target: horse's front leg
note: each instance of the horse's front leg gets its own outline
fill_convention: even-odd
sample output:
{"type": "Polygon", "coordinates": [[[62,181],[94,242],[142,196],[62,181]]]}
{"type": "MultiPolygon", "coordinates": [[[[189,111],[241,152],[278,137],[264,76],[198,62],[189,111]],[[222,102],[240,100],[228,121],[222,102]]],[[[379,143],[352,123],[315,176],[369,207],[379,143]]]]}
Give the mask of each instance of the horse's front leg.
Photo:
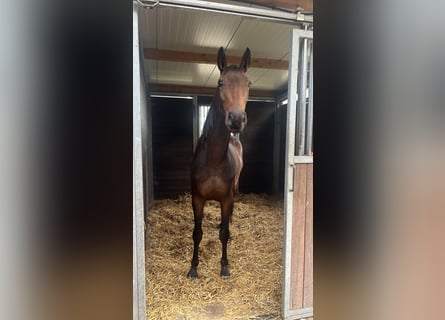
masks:
{"type": "Polygon", "coordinates": [[[221,223],[220,227],[219,236],[222,246],[221,270],[220,275],[225,278],[231,277],[228,266],[229,265],[227,255],[227,245],[230,235],[229,227],[229,223],[233,210],[233,199],[228,199],[225,201],[221,202],[221,223]]]}
{"type": "Polygon", "coordinates": [[[195,224],[193,232],[194,247],[193,251],[193,255],[191,263],[191,267],[187,275],[189,278],[194,279],[198,278],[197,267],[199,263],[198,251],[201,240],[203,235],[202,228],[203,210],[205,202],[203,199],[192,195],[192,203],[194,214],[194,220],[195,224]]]}

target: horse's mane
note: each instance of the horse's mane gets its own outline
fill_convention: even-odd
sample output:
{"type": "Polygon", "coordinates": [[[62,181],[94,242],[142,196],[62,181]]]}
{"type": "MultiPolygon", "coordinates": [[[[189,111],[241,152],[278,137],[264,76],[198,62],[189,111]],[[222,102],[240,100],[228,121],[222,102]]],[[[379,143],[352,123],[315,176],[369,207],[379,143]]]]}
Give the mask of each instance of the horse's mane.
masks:
{"type": "Polygon", "coordinates": [[[214,126],[218,118],[222,112],[222,105],[221,101],[219,97],[219,88],[215,96],[212,100],[211,105],[206,118],[203,128],[202,137],[207,137],[209,133],[209,132],[214,126]]]}

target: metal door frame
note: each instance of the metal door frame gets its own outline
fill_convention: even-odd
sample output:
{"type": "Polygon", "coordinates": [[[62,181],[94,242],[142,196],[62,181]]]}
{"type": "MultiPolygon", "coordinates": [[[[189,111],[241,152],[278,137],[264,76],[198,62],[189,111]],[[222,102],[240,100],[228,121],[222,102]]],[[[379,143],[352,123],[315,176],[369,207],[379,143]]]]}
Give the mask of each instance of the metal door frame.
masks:
{"type": "Polygon", "coordinates": [[[139,42],[138,13],[138,5],[133,2],[133,320],[141,320],[146,318],[145,277],[144,215],[145,209],[144,203],[143,166],[142,127],[142,101],[141,92],[145,91],[141,79],[140,49],[139,42]]]}
{"type": "MultiPolygon", "coordinates": [[[[294,175],[295,163],[313,163],[313,157],[304,155],[305,128],[306,110],[305,106],[306,98],[297,100],[297,91],[300,97],[305,96],[306,88],[306,67],[303,62],[301,81],[298,81],[299,69],[300,39],[313,39],[313,32],[308,30],[294,29],[292,33],[291,42],[289,68],[287,124],[286,163],[285,176],[284,209],[285,217],[284,224],[285,228],[284,239],[284,253],[283,296],[283,303],[282,310],[284,319],[301,319],[313,316],[313,307],[306,308],[295,310],[290,310],[291,286],[291,258],[292,250],[291,246],[292,234],[293,204],[294,175]],[[296,130],[298,124],[298,156],[295,156],[296,130]],[[297,124],[297,110],[301,120],[297,124]]],[[[311,98],[308,109],[312,109],[311,98]]],[[[310,85],[310,95],[312,95],[312,85],[310,85]]],[[[311,114],[312,110],[308,110],[311,114]]],[[[303,45],[306,45],[305,40],[303,45]]]]}

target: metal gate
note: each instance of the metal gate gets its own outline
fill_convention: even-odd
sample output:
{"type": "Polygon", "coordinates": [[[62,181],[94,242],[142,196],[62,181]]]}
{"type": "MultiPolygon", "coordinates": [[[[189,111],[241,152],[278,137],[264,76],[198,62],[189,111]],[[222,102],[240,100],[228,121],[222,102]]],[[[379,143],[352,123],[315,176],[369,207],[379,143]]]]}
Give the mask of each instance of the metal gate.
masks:
{"type": "Polygon", "coordinates": [[[289,68],[287,123],[286,164],[285,179],[285,222],[284,257],[283,294],[283,319],[301,319],[313,316],[313,166],[312,139],[313,105],[312,93],[313,83],[313,31],[294,29],[292,35],[289,68]]]}

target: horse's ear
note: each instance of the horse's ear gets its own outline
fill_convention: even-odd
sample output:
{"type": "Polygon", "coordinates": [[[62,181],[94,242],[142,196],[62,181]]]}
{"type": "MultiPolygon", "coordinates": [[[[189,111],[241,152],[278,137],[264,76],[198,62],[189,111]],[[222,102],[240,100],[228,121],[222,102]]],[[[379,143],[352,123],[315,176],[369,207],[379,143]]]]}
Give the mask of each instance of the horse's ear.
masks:
{"type": "Polygon", "coordinates": [[[227,66],[226,55],[225,55],[223,47],[220,47],[219,52],[218,50],[217,64],[220,71],[222,74],[222,72],[226,67],[227,66]]]}
{"type": "Polygon", "coordinates": [[[241,60],[240,64],[240,68],[243,72],[247,72],[250,66],[250,57],[251,55],[250,50],[251,49],[247,48],[246,49],[241,60]]]}

